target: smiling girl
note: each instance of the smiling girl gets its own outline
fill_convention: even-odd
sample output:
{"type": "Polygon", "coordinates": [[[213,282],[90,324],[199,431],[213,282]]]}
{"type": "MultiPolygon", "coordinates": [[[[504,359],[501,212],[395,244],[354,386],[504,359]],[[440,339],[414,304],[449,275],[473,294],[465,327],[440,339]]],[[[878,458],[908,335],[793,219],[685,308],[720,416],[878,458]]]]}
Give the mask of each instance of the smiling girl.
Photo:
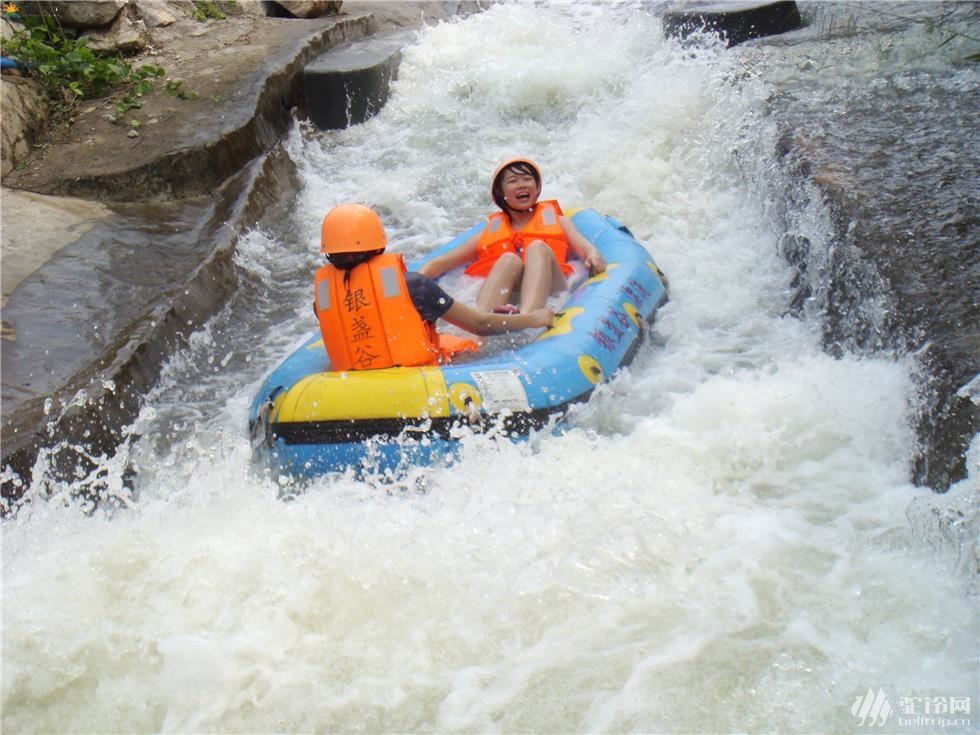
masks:
{"type": "Polygon", "coordinates": [[[566,276],[573,271],[567,261],[569,249],[575,253],[594,275],[605,270],[606,264],[600,253],[563,214],[558,202],[553,200],[538,201],[542,179],[539,167],[529,159],[519,158],[506,161],[497,168],[491,180],[491,197],[502,211],[490,215],[484,228],[451,251],[428,262],[419,269],[424,275],[435,278],[464,263],[469,263],[465,271],[469,276],[486,277],[475,306],[481,310],[514,312],[518,309],[510,305],[514,292],[519,289],[519,311],[525,313],[543,307],[549,295],[567,288],[566,276]]]}

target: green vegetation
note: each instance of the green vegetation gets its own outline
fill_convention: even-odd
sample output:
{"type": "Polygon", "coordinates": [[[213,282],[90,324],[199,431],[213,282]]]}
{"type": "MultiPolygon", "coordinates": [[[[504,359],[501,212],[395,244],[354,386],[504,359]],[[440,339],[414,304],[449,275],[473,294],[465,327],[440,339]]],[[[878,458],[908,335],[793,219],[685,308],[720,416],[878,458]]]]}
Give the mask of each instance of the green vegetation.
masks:
{"type": "Polygon", "coordinates": [[[195,0],[192,15],[194,19],[202,22],[209,19],[225,19],[227,16],[217,5],[213,0],[195,0]]]}
{"type": "MultiPolygon", "coordinates": [[[[166,75],[164,69],[150,65],[135,67],[120,56],[100,56],[88,47],[88,36],[71,37],[50,13],[22,17],[25,27],[3,43],[3,54],[17,61],[23,71],[40,82],[51,104],[54,122],[67,116],[78,100],[105,97],[113,104],[116,119],[142,106],[142,97],[152,88],[154,81],[166,75]]],[[[197,94],[182,89],[180,80],[173,80],[166,83],[165,90],[183,99],[193,98],[197,94]]]]}
{"type": "Polygon", "coordinates": [[[197,92],[183,88],[183,80],[179,79],[169,79],[165,84],[164,88],[168,93],[172,94],[180,99],[193,99],[198,96],[197,92]]]}

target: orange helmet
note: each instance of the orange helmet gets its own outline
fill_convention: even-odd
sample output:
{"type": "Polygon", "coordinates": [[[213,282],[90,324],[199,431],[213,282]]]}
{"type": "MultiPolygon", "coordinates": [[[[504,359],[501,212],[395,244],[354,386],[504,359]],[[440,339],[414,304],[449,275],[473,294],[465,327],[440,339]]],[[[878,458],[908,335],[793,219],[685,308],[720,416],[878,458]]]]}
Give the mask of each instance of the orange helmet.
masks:
{"type": "Polygon", "coordinates": [[[491,200],[503,209],[506,209],[502,202],[503,200],[502,191],[498,180],[504,170],[513,165],[518,164],[524,164],[531,169],[539,189],[541,188],[542,178],[539,166],[533,160],[526,158],[514,158],[501,163],[495,170],[491,179],[491,200]]]}
{"type": "Polygon", "coordinates": [[[324,218],[321,227],[321,251],[325,254],[364,252],[384,249],[388,241],[381,219],[371,208],[360,204],[349,203],[339,205],[330,210],[324,218]]]}

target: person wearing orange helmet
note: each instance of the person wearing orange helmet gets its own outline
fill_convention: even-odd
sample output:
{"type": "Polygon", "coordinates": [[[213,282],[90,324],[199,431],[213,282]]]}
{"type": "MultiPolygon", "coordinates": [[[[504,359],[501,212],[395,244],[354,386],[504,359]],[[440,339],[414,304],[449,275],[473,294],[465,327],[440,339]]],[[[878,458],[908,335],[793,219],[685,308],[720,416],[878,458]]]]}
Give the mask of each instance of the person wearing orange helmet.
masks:
{"type": "Polygon", "coordinates": [[[490,215],[484,229],[444,255],[434,258],[420,268],[420,272],[433,278],[463,264],[468,264],[465,272],[469,275],[486,278],[477,299],[477,309],[508,311],[516,310],[509,303],[515,291],[519,292],[520,312],[527,313],[544,306],[549,296],[567,288],[566,277],[573,271],[567,261],[569,250],[575,253],[593,274],[605,271],[606,264],[601,254],[563,214],[558,202],[553,200],[539,201],[542,179],[540,169],[531,159],[518,158],[506,161],[497,168],[491,179],[491,198],[503,211],[490,215]]]}
{"type": "Polygon", "coordinates": [[[350,203],[336,206],[327,213],[321,224],[321,249],[328,262],[317,270],[314,279],[314,306],[324,344],[333,370],[356,370],[434,364],[446,361],[459,352],[477,349],[473,341],[437,333],[435,323],[441,318],[469,332],[485,335],[552,326],[554,313],[543,308],[524,314],[507,316],[480,311],[453,299],[431,279],[421,274],[407,271],[401,256],[384,252],[389,242],[382,223],[375,211],[363,205],[350,203]]]}

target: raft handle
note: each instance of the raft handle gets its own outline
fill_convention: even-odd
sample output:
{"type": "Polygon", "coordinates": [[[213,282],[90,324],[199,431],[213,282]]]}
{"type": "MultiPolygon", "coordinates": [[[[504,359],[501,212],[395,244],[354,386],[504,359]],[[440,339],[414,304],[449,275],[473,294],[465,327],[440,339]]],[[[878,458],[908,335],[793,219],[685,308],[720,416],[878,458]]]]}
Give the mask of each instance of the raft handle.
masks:
{"type": "Polygon", "coordinates": [[[469,424],[474,425],[480,423],[482,418],[479,408],[471,396],[467,395],[463,396],[464,413],[469,424]]]}
{"type": "Polygon", "coordinates": [[[249,428],[251,447],[254,450],[264,445],[268,447],[272,447],[272,434],[269,419],[273,406],[273,402],[270,397],[262,403],[257,412],[255,421],[251,422],[249,428]]]}

